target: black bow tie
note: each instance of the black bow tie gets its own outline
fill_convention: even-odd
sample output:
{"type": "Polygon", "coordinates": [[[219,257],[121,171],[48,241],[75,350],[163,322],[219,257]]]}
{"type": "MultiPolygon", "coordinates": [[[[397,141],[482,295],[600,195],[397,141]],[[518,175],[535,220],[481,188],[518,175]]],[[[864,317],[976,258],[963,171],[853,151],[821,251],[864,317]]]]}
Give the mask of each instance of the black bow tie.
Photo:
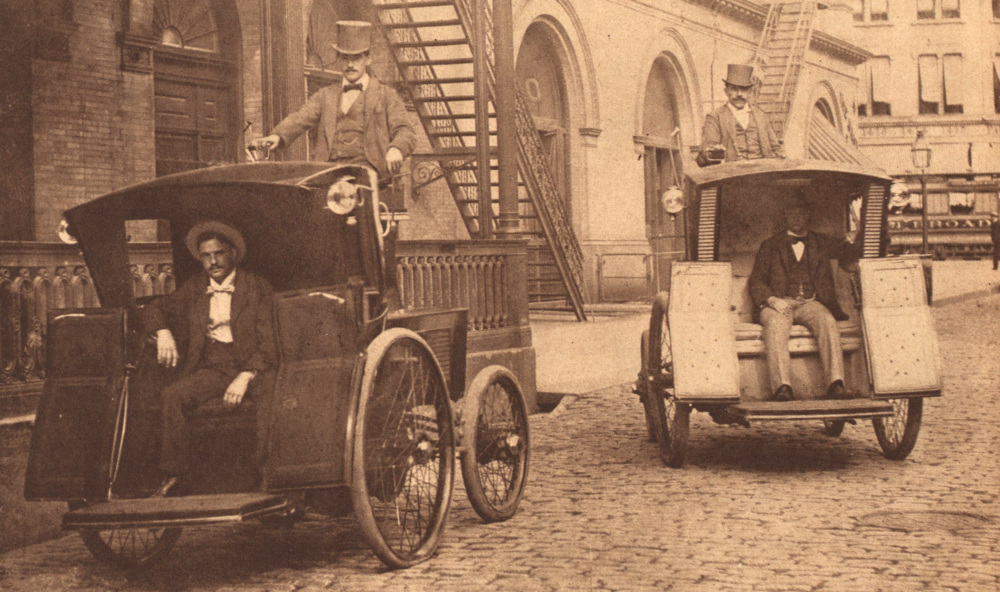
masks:
{"type": "Polygon", "coordinates": [[[794,235],[789,235],[789,239],[791,244],[794,245],[801,242],[804,242],[805,238],[806,237],[802,237],[794,235]]]}
{"type": "Polygon", "coordinates": [[[359,91],[363,91],[363,83],[348,83],[343,85],[343,92],[348,92],[354,90],[359,91]]]}

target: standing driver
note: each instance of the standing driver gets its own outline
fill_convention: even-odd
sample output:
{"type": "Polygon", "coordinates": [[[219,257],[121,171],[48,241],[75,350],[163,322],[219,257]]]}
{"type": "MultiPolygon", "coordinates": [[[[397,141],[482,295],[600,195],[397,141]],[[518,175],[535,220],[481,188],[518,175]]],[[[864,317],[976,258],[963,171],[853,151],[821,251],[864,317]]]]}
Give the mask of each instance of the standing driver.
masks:
{"type": "Polygon", "coordinates": [[[272,322],[273,289],[265,279],[238,266],[246,252],[245,240],[236,229],[217,221],[205,221],[193,225],[186,238],[187,249],[202,263],[203,272],[185,282],[178,290],[149,305],[146,310],[146,326],[157,336],[157,359],[162,366],[172,368],[180,365],[181,377],[162,390],[162,442],[159,468],[166,475],[156,495],[164,496],[181,493],[190,467],[188,415],[200,405],[212,399],[221,398],[225,405],[235,407],[243,402],[252,383],[257,388],[260,375],[275,365],[275,351],[272,322]],[[168,327],[167,320],[176,321],[186,344],[182,355],[172,332],[168,327]]]}
{"type": "Polygon", "coordinates": [[[761,109],[748,103],[753,86],[753,66],[729,63],[725,84],[725,93],[729,102],[706,115],[703,128],[701,150],[695,159],[701,167],[725,161],[779,157],[784,158],[783,148],[766,115],[761,109]]]}
{"type": "Polygon", "coordinates": [[[849,319],[838,304],[830,260],[857,258],[858,249],[848,241],[808,230],[808,211],[806,202],[801,198],[785,206],[786,229],[765,240],[758,251],[748,283],[749,293],[762,326],[770,382],[774,401],[791,401],[794,397],[791,382],[791,365],[789,349],[789,335],[793,324],[805,325],[817,340],[821,361],[827,380],[826,398],[836,399],[851,398],[844,385],[843,355],[837,321],[849,319]]]}
{"type": "Polygon", "coordinates": [[[363,21],[337,21],[337,39],[333,46],[338,53],[342,66],[342,80],[315,93],[298,112],[289,115],[272,130],[271,134],[256,141],[258,147],[277,149],[288,145],[306,131],[318,128],[313,154],[315,160],[349,164],[366,164],[375,168],[381,179],[387,179],[399,172],[405,158],[413,152],[417,142],[404,105],[395,91],[378,80],[370,70],[371,24],[363,21]]]}

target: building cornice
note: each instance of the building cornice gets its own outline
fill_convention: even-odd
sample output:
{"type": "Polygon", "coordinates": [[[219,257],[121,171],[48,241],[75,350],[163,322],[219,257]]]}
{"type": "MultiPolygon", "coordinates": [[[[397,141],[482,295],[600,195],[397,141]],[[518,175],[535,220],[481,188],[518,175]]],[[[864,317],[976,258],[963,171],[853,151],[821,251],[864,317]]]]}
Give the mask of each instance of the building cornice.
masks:
{"type": "MultiPolygon", "coordinates": [[[[769,6],[746,0],[687,0],[690,2],[727,15],[757,28],[762,29],[766,21],[769,6]]],[[[830,55],[844,60],[856,65],[864,62],[874,56],[870,52],[858,46],[821,31],[814,31],[810,45],[812,50],[830,55]]]]}

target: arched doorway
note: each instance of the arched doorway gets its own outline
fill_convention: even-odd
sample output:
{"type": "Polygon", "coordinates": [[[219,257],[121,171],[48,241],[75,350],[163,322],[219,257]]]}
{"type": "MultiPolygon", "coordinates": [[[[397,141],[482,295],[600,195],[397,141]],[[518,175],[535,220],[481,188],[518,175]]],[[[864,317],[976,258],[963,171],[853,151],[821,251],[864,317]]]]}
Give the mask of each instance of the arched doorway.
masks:
{"type": "MultiPolygon", "coordinates": [[[[559,57],[565,53],[557,45],[553,30],[544,22],[534,22],[525,32],[517,57],[515,71],[536,127],[539,132],[554,179],[567,207],[567,215],[572,219],[570,195],[570,171],[569,112],[565,74],[559,57]]],[[[539,231],[532,212],[522,212],[522,227],[527,232],[539,231]]]]}
{"type": "Polygon", "coordinates": [[[681,115],[679,106],[684,88],[673,61],[666,56],[661,56],[655,59],[647,78],[643,100],[642,132],[641,136],[644,152],[644,180],[646,233],[653,253],[656,290],[666,289],[669,278],[670,261],[685,257],[685,219],[686,209],[671,213],[664,207],[663,200],[664,192],[673,187],[680,188],[682,184],[683,162],[681,155],[681,115]]]}
{"type": "Polygon", "coordinates": [[[239,67],[240,28],[234,5],[220,0],[154,0],[153,26],[158,43],[154,51],[154,83],[156,174],[160,176],[236,160],[241,136],[240,73],[239,67]]]}

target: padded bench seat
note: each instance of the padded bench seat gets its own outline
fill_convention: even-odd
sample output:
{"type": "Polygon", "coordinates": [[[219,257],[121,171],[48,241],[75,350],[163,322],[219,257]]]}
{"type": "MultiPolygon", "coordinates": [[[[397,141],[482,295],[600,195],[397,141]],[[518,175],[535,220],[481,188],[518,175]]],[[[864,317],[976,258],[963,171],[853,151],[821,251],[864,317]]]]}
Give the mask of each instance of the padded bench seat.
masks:
{"type": "Polygon", "coordinates": [[[191,417],[191,427],[195,430],[214,429],[224,427],[232,429],[243,429],[256,430],[256,405],[252,399],[246,399],[239,405],[235,407],[230,407],[225,404],[222,398],[214,398],[198,406],[191,417]]]}
{"type": "MultiPolygon", "coordinates": [[[[765,348],[762,338],[763,327],[755,323],[740,322],[736,324],[735,332],[737,355],[745,357],[765,355],[765,348]]],[[[792,354],[817,353],[818,347],[815,339],[807,327],[800,325],[793,325],[790,333],[789,350],[792,354]]],[[[860,350],[862,340],[860,322],[850,320],[837,322],[841,337],[841,345],[844,352],[851,352],[860,350]]]]}

